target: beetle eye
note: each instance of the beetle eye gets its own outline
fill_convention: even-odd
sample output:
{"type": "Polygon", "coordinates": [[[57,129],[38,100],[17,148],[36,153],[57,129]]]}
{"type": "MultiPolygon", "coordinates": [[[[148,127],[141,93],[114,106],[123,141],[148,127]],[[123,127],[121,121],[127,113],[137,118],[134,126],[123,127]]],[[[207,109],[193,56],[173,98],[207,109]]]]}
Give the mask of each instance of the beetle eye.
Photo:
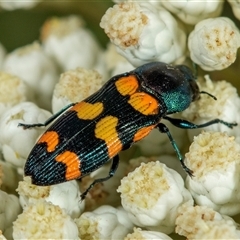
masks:
{"type": "Polygon", "coordinates": [[[195,80],[190,80],[190,85],[192,92],[192,101],[194,101],[200,98],[200,95],[199,88],[195,80]]]}

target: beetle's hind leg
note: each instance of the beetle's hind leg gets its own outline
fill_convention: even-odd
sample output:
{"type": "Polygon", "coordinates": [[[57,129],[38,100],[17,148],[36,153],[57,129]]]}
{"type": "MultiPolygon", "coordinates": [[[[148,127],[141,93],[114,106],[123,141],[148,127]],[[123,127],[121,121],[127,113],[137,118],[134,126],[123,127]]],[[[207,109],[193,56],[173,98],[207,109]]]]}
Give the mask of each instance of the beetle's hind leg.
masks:
{"type": "Polygon", "coordinates": [[[81,200],[84,200],[88,192],[93,188],[95,184],[103,182],[109,179],[114,176],[115,173],[118,167],[119,163],[119,157],[117,154],[112,160],[112,164],[110,169],[109,174],[107,177],[98,179],[95,179],[91,185],[90,183],[90,185],[81,195],[81,200]]]}

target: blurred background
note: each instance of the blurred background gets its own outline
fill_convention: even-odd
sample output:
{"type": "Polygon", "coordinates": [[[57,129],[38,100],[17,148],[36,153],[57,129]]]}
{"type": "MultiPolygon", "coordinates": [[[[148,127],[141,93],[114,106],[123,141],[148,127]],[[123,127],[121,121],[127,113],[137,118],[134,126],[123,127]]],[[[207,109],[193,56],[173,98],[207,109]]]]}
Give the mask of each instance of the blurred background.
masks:
{"type": "Polygon", "coordinates": [[[54,1],[44,1],[37,4],[34,8],[23,10],[24,9],[9,11],[1,9],[0,12],[0,41],[4,46],[8,52],[13,50],[18,47],[26,45],[31,43],[39,38],[40,27],[41,27],[47,18],[54,16],[66,16],[72,14],[78,14],[82,16],[86,23],[86,26],[90,28],[104,47],[108,39],[103,30],[99,27],[99,23],[102,16],[109,7],[113,6],[113,2],[109,0],[100,1],[96,0],[92,1],[67,1],[69,0],[61,1],[54,1]]]}

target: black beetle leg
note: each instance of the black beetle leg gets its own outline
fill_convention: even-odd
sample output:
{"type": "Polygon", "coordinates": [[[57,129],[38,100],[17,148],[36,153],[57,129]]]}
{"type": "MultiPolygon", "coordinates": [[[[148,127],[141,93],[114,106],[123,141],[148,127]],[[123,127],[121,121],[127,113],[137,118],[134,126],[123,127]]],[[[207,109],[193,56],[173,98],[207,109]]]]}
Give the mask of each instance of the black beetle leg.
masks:
{"type": "Polygon", "coordinates": [[[68,105],[55,114],[53,115],[43,123],[27,124],[23,123],[19,123],[18,126],[19,127],[23,127],[23,129],[27,129],[35,127],[44,127],[48,125],[52,122],[64,112],[77,103],[72,103],[68,105]]]}
{"type": "Polygon", "coordinates": [[[163,123],[159,123],[157,126],[157,128],[158,128],[160,132],[165,133],[166,133],[176,153],[178,158],[179,159],[182,166],[184,170],[188,175],[192,177],[193,175],[193,171],[187,167],[184,163],[184,158],[182,156],[178,147],[169,130],[163,123]]]}
{"type": "Polygon", "coordinates": [[[193,129],[206,127],[211,125],[219,123],[224,125],[230,128],[234,128],[232,127],[237,126],[237,123],[229,123],[224,121],[220,119],[214,119],[205,123],[201,124],[198,125],[183,119],[177,119],[166,116],[164,117],[163,118],[167,120],[177,127],[185,129],[193,129]]]}
{"type": "Polygon", "coordinates": [[[118,167],[119,163],[119,157],[117,154],[112,160],[112,164],[110,169],[109,174],[107,177],[98,179],[95,179],[91,185],[81,194],[81,200],[85,200],[84,199],[89,191],[93,188],[95,184],[103,182],[109,179],[114,176],[115,173],[118,167]]]}

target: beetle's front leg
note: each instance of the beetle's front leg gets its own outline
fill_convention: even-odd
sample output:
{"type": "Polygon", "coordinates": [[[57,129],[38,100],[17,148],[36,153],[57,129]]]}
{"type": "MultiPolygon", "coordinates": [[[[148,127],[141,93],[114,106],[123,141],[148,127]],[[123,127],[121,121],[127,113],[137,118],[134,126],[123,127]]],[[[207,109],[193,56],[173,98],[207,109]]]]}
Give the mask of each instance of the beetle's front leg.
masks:
{"type": "Polygon", "coordinates": [[[231,123],[224,121],[220,119],[214,119],[205,123],[201,124],[195,124],[186,120],[182,119],[177,119],[166,116],[165,117],[162,117],[167,120],[177,127],[185,129],[193,129],[206,127],[211,125],[219,123],[224,125],[230,128],[234,128],[232,127],[239,125],[236,123],[231,123]]]}

